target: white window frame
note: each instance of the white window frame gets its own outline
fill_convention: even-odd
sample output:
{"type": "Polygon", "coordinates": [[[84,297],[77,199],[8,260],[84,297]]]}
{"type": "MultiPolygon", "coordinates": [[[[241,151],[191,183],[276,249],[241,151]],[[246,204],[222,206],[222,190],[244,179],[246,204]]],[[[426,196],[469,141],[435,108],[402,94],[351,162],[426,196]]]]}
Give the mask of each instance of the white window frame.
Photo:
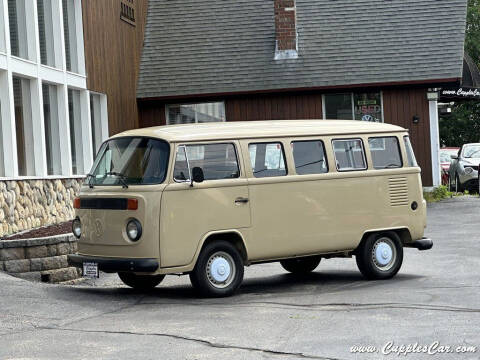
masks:
{"type": "Polygon", "coordinates": [[[53,21],[55,65],[54,67],[41,64],[37,6],[37,0],[27,0],[27,6],[31,19],[28,23],[29,35],[27,41],[29,52],[33,51],[35,57],[30,60],[12,56],[10,42],[8,10],[8,0],[0,0],[0,24],[2,28],[5,45],[5,51],[0,51],[0,180],[7,180],[38,179],[84,177],[84,174],[73,176],[71,167],[68,109],[68,87],[80,91],[82,133],[90,135],[82,138],[82,166],[85,173],[89,170],[93,162],[93,158],[90,127],[90,116],[89,93],[85,73],[82,10],[81,0],[74,0],[75,18],[77,45],[78,73],[66,71],[63,20],[62,0],[52,0],[53,21]],[[35,137],[33,145],[35,150],[35,171],[33,176],[18,176],[18,164],[13,96],[13,76],[29,79],[31,87],[31,106],[33,133],[40,135],[35,137]],[[59,121],[58,128],[61,153],[59,154],[61,173],[53,175],[48,175],[45,138],[44,133],[43,93],[42,86],[43,82],[57,86],[57,109],[59,121]]]}
{"type": "MultiPolygon", "coordinates": [[[[374,93],[377,91],[373,91],[363,90],[365,91],[349,92],[343,92],[331,93],[334,94],[350,94],[351,99],[352,115],[352,119],[356,120],[355,119],[355,111],[354,96],[355,94],[368,93],[374,93]]],[[[381,109],[382,123],[386,122],[385,121],[384,114],[384,107],[383,90],[379,91],[380,95],[381,103],[381,109]]],[[[325,95],[327,94],[322,94],[322,110],[323,120],[327,120],[326,115],[326,108],[325,95]]],[[[358,120],[356,121],[360,121],[362,120],[358,120]]]]}
{"type": "MultiPolygon", "coordinates": [[[[169,118],[169,109],[170,107],[179,106],[200,105],[207,104],[222,104],[223,108],[224,119],[218,122],[226,122],[225,106],[225,102],[223,101],[209,101],[207,102],[202,102],[182,103],[178,103],[166,104],[165,107],[165,114],[166,124],[168,125],[172,125],[169,118]]],[[[198,122],[197,115],[197,111],[195,111],[195,124],[199,123],[198,122]]]]}

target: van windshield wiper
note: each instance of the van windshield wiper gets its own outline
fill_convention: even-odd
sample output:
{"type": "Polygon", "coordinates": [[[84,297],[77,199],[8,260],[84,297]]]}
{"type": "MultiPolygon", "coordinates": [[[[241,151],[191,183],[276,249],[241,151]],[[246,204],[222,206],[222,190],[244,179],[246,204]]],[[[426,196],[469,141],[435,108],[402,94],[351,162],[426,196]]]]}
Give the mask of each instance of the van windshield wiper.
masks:
{"type": "Polygon", "coordinates": [[[90,173],[86,174],[86,179],[88,183],[88,185],[90,189],[94,188],[94,185],[92,181],[95,177],[95,175],[90,173]]]}
{"type": "Polygon", "coordinates": [[[123,188],[128,188],[128,185],[125,179],[126,179],[126,176],[123,174],[119,172],[116,172],[113,171],[105,173],[105,176],[109,176],[109,175],[113,176],[117,176],[122,184],[123,188]]]}

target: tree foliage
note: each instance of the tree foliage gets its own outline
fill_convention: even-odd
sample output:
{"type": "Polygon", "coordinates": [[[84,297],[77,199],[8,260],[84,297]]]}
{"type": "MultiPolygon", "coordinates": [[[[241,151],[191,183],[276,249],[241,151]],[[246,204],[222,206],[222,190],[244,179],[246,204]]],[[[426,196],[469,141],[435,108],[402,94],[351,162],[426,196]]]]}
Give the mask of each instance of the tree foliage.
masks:
{"type": "MultiPolygon", "coordinates": [[[[467,101],[458,101],[452,108],[452,114],[440,117],[439,123],[440,131],[440,141],[442,146],[460,146],[466,143],[473,142],[480,142],[480,100],[471,100],[467,101]]],[[[465,45],[465,50],[480,68],[480,0],[468,0],[468,6],[465,45]]]]}

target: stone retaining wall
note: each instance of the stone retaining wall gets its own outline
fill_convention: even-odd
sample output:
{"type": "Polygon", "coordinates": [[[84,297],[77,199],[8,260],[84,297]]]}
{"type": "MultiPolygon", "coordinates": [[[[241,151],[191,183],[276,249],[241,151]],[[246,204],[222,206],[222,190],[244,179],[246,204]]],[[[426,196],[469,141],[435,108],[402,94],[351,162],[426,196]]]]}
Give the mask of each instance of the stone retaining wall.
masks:
{"type": "Polygon", "coordinates": [[[4,236],[13,234],[21,231],[49,225],[56,224],[70,220],[74,217],[73,200],[78,194],[81,185],[82,179],[46,179],[42,180],[0,181],[0,238],[4,236]]]}
{"type": "Polygon", "coordinates": [[[33,239],[11,240],[0,240],[0,270],[22,277],[35,280],[54,283],[74,280],[81,276],[79,269],[69,267],[66,255],[77,252],[77,239],[71,234],[42,238],[33,239]]]}

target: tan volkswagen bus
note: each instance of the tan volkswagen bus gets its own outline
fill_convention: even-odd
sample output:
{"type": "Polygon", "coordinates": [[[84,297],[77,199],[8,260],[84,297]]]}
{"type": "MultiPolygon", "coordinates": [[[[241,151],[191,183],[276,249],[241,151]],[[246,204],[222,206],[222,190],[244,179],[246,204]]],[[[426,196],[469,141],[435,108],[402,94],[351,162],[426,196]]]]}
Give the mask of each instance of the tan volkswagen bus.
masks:
{"type": "Polygon", "coordinates": [[[159,284],[167,274],[189,274],[193,286],[206,296],[227,296],[233,294],[242,282],[245,266],[261,263],[279,261],[285,270],[295,274],[302,274],[314,271],[322,258],[355,256],[360,271],[367,279],[385,279],[393,277],[402,265],[404,246],[424,250],[432,248],[432,241],[423,237],[426,224],[426,204],[423,199],[420,173],[410,143],[407,130],[393,125],[352,121],[289,121],[242,122],[165,126],[128,131],[115,136],[104,143],[74,205],[76,213],[72,231],[79,238],[78,253],[69,257],[70,264],[83,268],[84,275],[97,276],[99,271],[116,272],[126,285],[136,288],[152,288],[159,284]]]}

